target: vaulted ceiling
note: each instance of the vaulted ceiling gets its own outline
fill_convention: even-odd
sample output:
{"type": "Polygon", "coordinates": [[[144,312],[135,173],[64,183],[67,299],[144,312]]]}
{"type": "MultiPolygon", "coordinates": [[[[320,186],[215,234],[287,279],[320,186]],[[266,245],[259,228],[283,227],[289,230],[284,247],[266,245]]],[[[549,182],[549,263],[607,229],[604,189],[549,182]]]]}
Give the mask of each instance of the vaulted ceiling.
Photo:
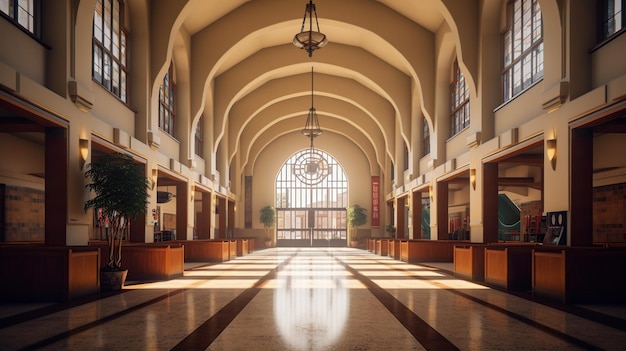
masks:
{"type": "Polygon", "coordinates": [[[450,33],[445,17],[452,18],[449,1],[457,12],[468,6],[474,8],[469,15],[476,13],[476,1],[466,1],[459,5],[458,1],[432,0],[319,0],[315,1],[320,31],[327,35],[329,44],[309,56],[291,44],[294,36],[300,31],[307,1],[281,0],[190,0],[170,3],[168,8],[159,11],[176,13],[167,23],[171,23],[168,41],[168,55],[162,58],[158,75],[162,76],[169,65],[169,57],[174,59],[178,80],[190,79],[190,132],[201,115],[213,121],[212,150],[223,149],[228,162],[238,159],[240,169],[245,168],[270,142],[283,135],[299,132],[303,127],[311,101],[311,69],[314,68],[314,88],[315,106],[323,130],[349,139],[363,150],[373,167],[383,165],[397,157],[399,144],[411,147],[411,122],[425,116],[431,121],[434,113],[434,91],[437,54],[436,33],[450,33]]]}

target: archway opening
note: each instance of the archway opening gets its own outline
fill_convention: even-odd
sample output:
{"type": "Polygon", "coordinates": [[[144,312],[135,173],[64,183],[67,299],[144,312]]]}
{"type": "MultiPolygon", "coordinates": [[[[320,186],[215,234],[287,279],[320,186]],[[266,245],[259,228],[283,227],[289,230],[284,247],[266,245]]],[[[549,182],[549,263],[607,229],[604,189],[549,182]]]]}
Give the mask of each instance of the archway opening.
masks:
{"type": "Polygon", "coordinates": [[[325,246],[342,247],[347,245],[347,232],[346,209],[348,201],[348,183],[346,175],[341,166],[332,156],[325,152],[317,149],[304,149],[293,155],[284,163],[276,178],[275,189],[275,199],[277,219],[277,246],[289,247],[316,246],[325,246]]]}

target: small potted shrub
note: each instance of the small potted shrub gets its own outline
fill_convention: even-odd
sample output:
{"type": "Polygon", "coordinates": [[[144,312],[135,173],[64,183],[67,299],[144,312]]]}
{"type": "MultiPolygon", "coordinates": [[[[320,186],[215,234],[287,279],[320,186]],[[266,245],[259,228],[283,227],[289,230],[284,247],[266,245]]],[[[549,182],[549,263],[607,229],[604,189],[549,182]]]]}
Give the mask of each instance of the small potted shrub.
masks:
{"type": "Polygon", "coordinates": [[[366,209],[357,204],[347,208],[347,219],[349,227],[352,228],[352,232],[350,236],[351,246],[356,248],[358,245],[358,227],[366,223],[367,219],[366,209]]]}
{"type": "Polygon", "coordinates": [[[129,228],[130,222],[146,212],[148,201],[148,188],[149,182],[140,166],[134,162],[133,158],[129,155],[118,153],[112,153],[99,158],[89,164],[85,176],[91,180],[85,187],[95,193],[95,197],[85,202],[84,208],[85,212],[90,208],[101,212],[103,217],[108,219],[110,229],[107,237],[108,251],[108,264],[101,268],[101,290],[119,290],[123,286],[127,271],[121,267],[123,237],[129,228]]]}
{"type": "Polygon", "coordinates": [[[265,229],[265,247],[272,247],[272,238],[270,234],[270,229],[274,226],[276,218],[275,217],[275,210],[272,206],[268,205],[260,209],[260,221],[263,225],[265,229]]]}

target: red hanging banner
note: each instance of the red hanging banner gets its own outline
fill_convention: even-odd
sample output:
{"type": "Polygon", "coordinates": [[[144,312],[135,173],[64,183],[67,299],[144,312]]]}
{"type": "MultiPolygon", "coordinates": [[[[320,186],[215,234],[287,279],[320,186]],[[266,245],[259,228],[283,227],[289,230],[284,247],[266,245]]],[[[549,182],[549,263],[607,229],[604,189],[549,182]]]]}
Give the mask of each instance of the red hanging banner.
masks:
{"type": "Polygon", "coordinates": [[[372,192],[371,221],[371,226],[376,227],[380,226],[380,183],[379,176],[372,176],[372,187],[371,185],[372,192]]]}

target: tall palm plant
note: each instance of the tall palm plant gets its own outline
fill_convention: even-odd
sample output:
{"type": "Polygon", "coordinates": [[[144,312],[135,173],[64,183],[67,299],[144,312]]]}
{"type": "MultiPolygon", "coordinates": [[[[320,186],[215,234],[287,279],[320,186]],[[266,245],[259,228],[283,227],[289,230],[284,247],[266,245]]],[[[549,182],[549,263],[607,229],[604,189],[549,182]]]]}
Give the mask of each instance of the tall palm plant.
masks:
{"type": "Polygon", "coordinates": [[[90,207],[102,212],[102,216],[108,219],[110,231],[107,239],[109,251],[109,262],[104,268],[110,270],[121,270],[121,254],[123,235],[127,230],[131,221],[146,213],[148,201],[148,188],[149,182],[140,166],[134,162],[133,158],[129,155],[118,153],[112,153],[97,159],[88,165],[88,169],[85,173],[86,177],[90,178],[90,183],[85,186],[89,190],[95,192],[95,197],[85,202],[84,208],[86,212],[90,207]]]}

